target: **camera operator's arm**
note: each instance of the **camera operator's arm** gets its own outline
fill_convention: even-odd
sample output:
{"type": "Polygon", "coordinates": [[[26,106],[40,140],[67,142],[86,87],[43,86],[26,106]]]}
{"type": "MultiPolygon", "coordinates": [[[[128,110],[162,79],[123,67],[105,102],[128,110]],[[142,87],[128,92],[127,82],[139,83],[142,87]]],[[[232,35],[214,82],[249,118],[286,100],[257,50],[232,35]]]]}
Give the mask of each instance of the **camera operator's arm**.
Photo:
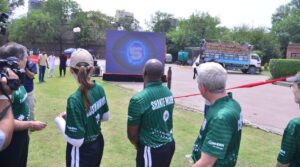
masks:
{"type": "Polygon", "coordinates": [[[5,110],[9,110],[8,111],[5,116],[4,116],[2,120],[0,120],[0,151],[1,151],[7,147],[10,144],[14,128],[14,119],[12,113],[12,112],[9,101],[2,99],[4,100],[0,100],[0,113],[5,112],[5,110]]]}
{"type": "Polygon", "coordinates": [[[30,79],[34,79],[35,73],[31,72],[28,68],[25,68],[25,73],[30,79]]]}

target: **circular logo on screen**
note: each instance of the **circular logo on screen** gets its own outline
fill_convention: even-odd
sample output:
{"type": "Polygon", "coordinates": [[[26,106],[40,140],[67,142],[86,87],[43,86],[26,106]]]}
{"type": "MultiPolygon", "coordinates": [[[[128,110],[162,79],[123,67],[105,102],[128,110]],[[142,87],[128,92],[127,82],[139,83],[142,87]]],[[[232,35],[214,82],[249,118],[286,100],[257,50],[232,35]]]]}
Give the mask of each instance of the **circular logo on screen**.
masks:
{"type": "Polygon", "coordinates": [[[132,41],[134,42],[130,43],[127,49],[127,54],[129,63],[134,64],[139,64],[143,62],[144,60],[145,55],[144,50],[145,50],[143,44],[141,42],[137,41],[132,41]]]}
{"type": "Polygon", "coordinates": [[[165,122],[167,121],[169,117],[169,113],[168,110],[165,110],[163,114],[163,118],[165,122]]]}

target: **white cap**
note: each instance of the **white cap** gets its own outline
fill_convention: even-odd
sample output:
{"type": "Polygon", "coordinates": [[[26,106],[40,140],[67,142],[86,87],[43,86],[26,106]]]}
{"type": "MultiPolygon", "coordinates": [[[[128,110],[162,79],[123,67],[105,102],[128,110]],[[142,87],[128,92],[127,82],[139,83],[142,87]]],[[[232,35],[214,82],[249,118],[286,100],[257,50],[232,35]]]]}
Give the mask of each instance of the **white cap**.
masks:
{"type": "Polygon", "coordinates": [[[70,60],[70,67],[78,69],[79,67],[83,66],[88,67],[92,67],[93,65],[93,58],[91,54],[86,50],[81,48],[79,48],[74,52],[72,54],[70,60]]]}

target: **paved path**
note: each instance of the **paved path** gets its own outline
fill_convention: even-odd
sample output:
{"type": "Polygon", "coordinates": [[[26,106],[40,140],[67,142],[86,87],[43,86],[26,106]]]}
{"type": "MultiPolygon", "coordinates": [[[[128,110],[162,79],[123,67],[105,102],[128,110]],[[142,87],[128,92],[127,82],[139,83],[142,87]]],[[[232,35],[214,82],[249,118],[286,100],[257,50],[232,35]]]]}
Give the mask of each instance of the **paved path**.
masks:
{"type": "MultiPolygon", "coordinates": [[[[294,102],[293,95],[289,87],[280,86],[271,84],[256,87],[232,90],[233,96],[241,105],[244,119],[260,128],[277,133],[282,134],[289,120],[300,115],[299,106],[294,102]]],[[[192,79],[192,66],[182,66],[170,64],[166,64],[165,68],[167,73],[168,66],[172,67],[172,86],[171,90],[175,96],[187,95],[188,94],[198,93],[196,80],[192,79]]],[[[227,86],[227,88],[249,83],[264,81],[269,78],[267,76],[259,75],[249,75],[236,72],[229,72],[227,86]]],[[[201,111],[204,107],[204,99],[200,96],[176,99],[176,103],[185,106],[201,111]]],[[[133,89],[136,91],[142,90],[143,87],[143,83],[127,82],[116,82],[124,87],[133,89]]],[[[103,67],[104,66],[102,61],[101,63],[103,67]]]]}

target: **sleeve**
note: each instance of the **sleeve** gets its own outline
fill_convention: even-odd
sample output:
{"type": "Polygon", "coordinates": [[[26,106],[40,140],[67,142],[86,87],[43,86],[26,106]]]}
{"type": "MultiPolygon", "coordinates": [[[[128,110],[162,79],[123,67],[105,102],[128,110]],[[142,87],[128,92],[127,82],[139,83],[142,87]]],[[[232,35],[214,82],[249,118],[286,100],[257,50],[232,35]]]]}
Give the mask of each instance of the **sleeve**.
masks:
{"type": "Polygon", "coordinates": [[[35,74],[37,74],[37,67],[35,63],[31,63],[30,71],[35,74]]]}
{"type": "Polygon", "coordinates": [[[136,126],[140,125],[142,114],[141,110],[141,106],[138,100],[133,97],[130,101],[129,103],[128,112],[128,118],[127,125],[130,126],[136,126]]]}
{"type": "Polygon", "coordinates": [[[78,106],[78,102],[71,98],[69,98],[67,104],[67,111],[66,124],[65,133],[69,138],[76,139],[80,139],[84,138],[85,131],[84,126],[84,121],[82,111],[79,109],[83,107],[78,106]]]}
{"type": "Polygon", "coordinates": [[[295,147],[297,144],[296,137],[294,133],[295,131],[295,126],[292,124],[294,123],[289,123],[287,127],[284,132],[283,138],[282,139],[281,148],[277,158],[277,161],[281,163],[282,164],[286,164],[290,163],[292,159],[296,152],[296,147],[295,147]]]}
{"type": "Polygon", "coordinates": [[[0,131],[0,150],[2,150],[2,148],[5,142],[6,138],[5,134],[1,129],[0,131]]]}
{"type": "Polygon", "coordinates": [[[210,124],[211,127],[206,127],[210,129],[205,137],[202,149],[201,151],[202,151],[210,155],[219,159],[221,159],[225,158],[226,153],[232,137],[233,131],[233,129],[227,121],[221,118],[215,118],[217,119],[213,119],[210,124]]]}

